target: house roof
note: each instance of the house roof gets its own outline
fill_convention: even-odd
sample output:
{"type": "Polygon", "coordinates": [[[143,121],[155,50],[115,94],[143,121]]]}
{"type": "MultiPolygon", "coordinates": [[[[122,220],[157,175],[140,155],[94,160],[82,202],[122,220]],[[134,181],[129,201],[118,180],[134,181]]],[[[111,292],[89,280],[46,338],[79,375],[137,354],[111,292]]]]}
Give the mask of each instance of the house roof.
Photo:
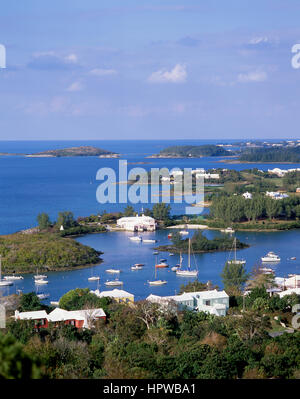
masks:
{"type": "Polygon", "coordinates": [[[45,310],[42,310],[38,311],[20,312],[16,311],[15,314],[15,319],[28,320],[46,319],[47,318],[47,314],[45,310]]]}
{"type": "Polygon", "coordinates": [[[112,289],[114,290],[104,291],[100,292],[99,290],[91,291],[91,293],[93,293],[99,297],[104,297],[123,298],[133,298],[134,296],[134,295],[124,290],[116,289],[112,289]]]}

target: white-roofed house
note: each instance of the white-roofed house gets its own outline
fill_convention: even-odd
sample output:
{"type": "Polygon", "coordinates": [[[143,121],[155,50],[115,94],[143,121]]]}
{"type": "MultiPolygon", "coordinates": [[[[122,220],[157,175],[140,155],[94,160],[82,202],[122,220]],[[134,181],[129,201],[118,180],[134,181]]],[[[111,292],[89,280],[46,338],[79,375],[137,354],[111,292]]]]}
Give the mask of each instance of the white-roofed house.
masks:
{"type": "Polygon", "coordinates": [[[165,306],[168,301],[174,301],[177,305],[179,310],[185,310],[183,309],[201,311],[205,312],[219,316],[225,316],[227,311],[229,307],[229,297],[225,291],[209,290],[211,291],[206,291],[192,292],[184,293],[180,295],[161,297],[153,295],[148,296],[147,300],[152,301],[150,302],[160,303],[165,306]]]}
{"type": "Polygon", "coordinates": [[[48,321],[47,316],[48,316],[45,310],[33,311],[24,312],[20,312],[16,310],[14,316],[15,320],[33,320],[35,324],[35,329],[42,327],[47,328],[48,326],[48,321]]]}
{"type": "Polygon", "coordinates": [[[48,321],[57,325],[61,323],[68,325],[73,325],[78,328],[90,328],[93,321],[100,319],[106,319],[106,315],[102,308],[77,310],[73,311],[69,311],[59,308],[55,308],[48,316],[48,321]]]}
{"type": "Polygon", "coordinates": [[[119,303],[134,303],[134,295],[124,290],[116,289],[112,289],[114,290],[100,292],[99,290],[91,291],[90,292],[96,295],[100,298],[105,297],[109,297],[111,298],[115,301],[119,303]]]}
{"type": "Polygon", "coordinates": [[[294,294],[299,295],[300,295],[300,288],[292,288],[288,289],[279,293],[280,298],[284,297],[285,296],[294,294]]]}

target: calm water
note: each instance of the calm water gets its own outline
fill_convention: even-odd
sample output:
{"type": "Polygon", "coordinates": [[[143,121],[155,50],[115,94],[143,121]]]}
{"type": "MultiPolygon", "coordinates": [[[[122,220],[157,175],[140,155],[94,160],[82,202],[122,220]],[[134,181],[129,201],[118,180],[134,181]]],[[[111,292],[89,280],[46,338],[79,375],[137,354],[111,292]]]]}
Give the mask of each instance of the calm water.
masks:
{"type": "MultiPolygon", "coordinates": [[[[123,288],[135,295],[136,299],[143,299],[151,293],[161,295],[172,295],[179,292],[180,285],[194,279],[179,277],[169,269],[179,262],[179,255],[170,256],[166,253],[160,253],[157,259],[166,258],[170,267],[158,270],[158,278],[164,279],[168,281],[167,285],[159,287],[150,287],[146,281],[154,279],[154,266],[156,258],[153,254],[154,244],[139,243],[133,242],[127,238],[133,234],[122,232],[107,233],[86,235],[77,239],[81,243],[88,245],[104,252],[102,256],[104,262],[91,268],[87,268],[68,272],[56,272],[48,273],[49,284],[39,289],[38,293],[45,292],[50,294],[50,300],[57,300],[66,292],[77,287],[97,289],[97,282],[88,282],[88,278],[94,275],[100,275],[100,290],[109,290],[117,287],[105,287],[105,281],[115,279],[115,275],[105,273],[106,268],[117,268],[122,270],[119,279],[124,283],[123,288]],[[143,270],[133,271],[129,268],[136,263],[145,263],[143,270]]],[[[262,233],[235,233],[239,239],[249,244],[249,248],[237,251],[237,258],[242,258],[246,260],[246,269],[250,272],[254,265],[260,264],[260,257],[273,250],[281,257],[281,262],[273,266],[277,276],[286,276],[290,273],[300,273],[300,231],[290,231],[286,232],[262,233]],[[296,256],[296,260],[291,262],[288,258],[296,256]]],[[[230,254],[229,252],[218,252],[195,255],[196,263],[192,257],[192,268],[196,264],[199,271],[198,280],[205,282],[209,280],[222,287],[220,274],[230,254]]],[[[17,289],[21,289],[25,292],[35,291],[33,275],[24,275],[24,279],[16,283],[12,287],[2,288],[3,294],[15,293],[17,289]]],[[[167,237],[168,231],[164,230],[151,233],[142,233],[143,237],[158,239],[158,244],[162,245],[169,242],[167,237]]],[[[206,236],[210,238],[221,233],[214,231],[205,231],[206,236]]],[[[187,264],[187,255],[183,254],[183,266],[187,264]]]]}
{"type": "MultiPolygon", "coordinates": [[[[110,204],[100,205],[96,199],[96,190],[99,183],[95,179],[97,170],[102,167],[111,167],[118,171],[119,160],[115,159],[100,159],[96,157],[58,158],[41,158],[11,157],[1,156],[0,161],[0,234],[8,234],[23,229],[35,226],[37,214],[46,211],[54,221],[59,211],[68,210],[73,212],[75,216],[83,216],[104,211],[118,211],[123,209],[126,205],[110,204]]],[[[168,269],[159,269],[159,277],[168,280],[168,285],[161,287],[149,287],[146,281],[154,278],[154,266],[153,245],[134,243],[127,238],[128,233],[114,233],[90,235],[77,239],[83,243],[105,252],[103,256],[104,263],[93,268],[95,273],[100,274],[102,284],[100,288],[104,288],[103,282],[112,277],[104,272],[106,268],[115,266],[123,270],[121,276],[125,289],[135,294],[137,298],[144,298],[151,292],[161,294],[174,294],[186,279],[178,277],[168,269]],[[131,271],[130,266],[135,263],[147,263],[143,271],[131,271]]],[[[128,159],[128,168],[139,166],[149,169],[153,167],[188,167],[192,168],[201,167],[206,168],[221,167],[239,170],[254,167],[265,170],[276,167],[274,164],[233,164],[219,163],[218,158],[186,159],[147,159],[146,156],[153,154],[170,145],[219,143],[222,141],[192,140],[178,141],[58,141],[0,142],[0,152],[31,153],[52,149],[83,145],[91,145],[120,153],[122,159],[128,159]],[[146,164],[138,165],[139,161],[146,164]]],[[[300,256],[299,231],[272,233],[238,233],[237,237],[251,244],[250,248],[242,251],[240,255],[246,259],[248,271],[268,251],[273,250],[283,258],[277,268],[278,275],[299,272],[300,256]],[[297,261],[286,261],[290,256],[297,256],[297,261]]],[[[51,293],[51,300],[55,300],[68,290],[78,287],[87,287],[96,288],[97,283],[88,283],[87,279],[91,274],[91,269],[83,269],[70,272],[56,273],[49,273],[49,285],[42,290],[51,293]]],[[[221,286],[220,274],[228,253],[215,253],[196,256],[199,272],[199,280],[204,281],[211,280],[221,286]]],[[[5,294],[21,289],[27,292],[34,290],[32,275],[27,275],[23,281],[17,283],[12,287],[1,290],[5,294]]],[[[167,242],[166,231],[159,231],[150,235],[156,237],[160,244],[167,242]]],[[[177,214],[184,214],[184,204],[172,204],[172,213],[177,214]]],[[[169,258],[171,266],[178,263],[178,256],[170,257],[166,254],[162,257],[169,258]]],[[[277,167],[285,169],[300,166],[296,165],[276,164],[277,167]]],[[[137,211],[141,211],[142,205],[147,208],[148,204],[139,204],[134,206],[137,211]]],[[[209,231],[208,236],[219,233],[209,231]]],[[[227,139],[224,143],[233,142],[227,139]]]]}

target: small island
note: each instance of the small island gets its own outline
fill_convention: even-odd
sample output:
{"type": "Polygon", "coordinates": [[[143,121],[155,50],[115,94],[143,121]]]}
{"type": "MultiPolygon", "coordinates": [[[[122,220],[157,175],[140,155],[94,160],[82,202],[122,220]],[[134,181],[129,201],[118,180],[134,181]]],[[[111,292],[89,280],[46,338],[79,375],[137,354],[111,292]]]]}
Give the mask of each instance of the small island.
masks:
{"type": "Polygon", "coordinates": [[[201,145],[197,146],[189,145],[187,146],[170,146],[156,154],[147,157],[150,158],[197,158],[206,157],[231,156],[235,154],[231,151],[227,150],[220,146],[214,145],[201,145]]]}
{"type": "Polygon", "coordinates": [[[43,151],[38,153],[30,154],[25,155],[28,157],[70,157],[91,156],[96,156],[108,158],[114,158],[119,157],[119,154],[115,153],[102,149],[91,146],[81,146],[77,147],[73,147],[61,149],[43,151]]]}
{"type": "MultiPolygon", "coordinates": [[[[206,237],[205,237],[201,231],[196,231],[193,236],[191,240],[192,248],[193,253],[197,254],[198,253],[212,252],[223,251],[229,251],[233,249],[234,243],[234,238],[230,237],[217,237],[210,240],[206,237]]],[[[182,239],[180,233],[176,232],[172,237],[172,245],[166,245],[160,246],[154,249],[162,252],[183,253],[188,253],[189,241],[188,239],[182,239]]],[[[241,242],[237,238],[236,243],[236,248],[241,249],[249,247],[249,245],[241,242]]]]}
{"type": "Polygon", "coordinates": [[[100,158],[119,158],[120,154],[112,152],[99,148],[91,146],[80,146],[78,147],[73,147],[61,149],[49,150],[44,151],[36,153],[27,154],[23,153],[0,153],[0,156],[20,156],[40,158],[55,157],[80,157],[97,156],[100,158]]]}
{"type": "Polygon", "coordinates": [[[229,160],[221,160],[221,162],[234,163],[300,163],[300,147],[297,146],[293,147],[284,146],[280,147],[254,148],[248,148],[242,151],[239,156],[235,159],[229,160]]]}

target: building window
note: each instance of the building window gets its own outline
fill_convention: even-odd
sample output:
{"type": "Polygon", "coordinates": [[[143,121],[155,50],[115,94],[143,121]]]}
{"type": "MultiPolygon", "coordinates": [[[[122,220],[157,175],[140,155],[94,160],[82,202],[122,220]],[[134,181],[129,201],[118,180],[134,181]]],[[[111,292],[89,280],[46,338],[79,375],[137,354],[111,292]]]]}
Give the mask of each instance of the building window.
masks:
{"type": "Polygon", "coordinates": [[[205,303],[206,306],[210,306],[211,305],[211,301],[210,300],[206,300],[205,303]]]}

